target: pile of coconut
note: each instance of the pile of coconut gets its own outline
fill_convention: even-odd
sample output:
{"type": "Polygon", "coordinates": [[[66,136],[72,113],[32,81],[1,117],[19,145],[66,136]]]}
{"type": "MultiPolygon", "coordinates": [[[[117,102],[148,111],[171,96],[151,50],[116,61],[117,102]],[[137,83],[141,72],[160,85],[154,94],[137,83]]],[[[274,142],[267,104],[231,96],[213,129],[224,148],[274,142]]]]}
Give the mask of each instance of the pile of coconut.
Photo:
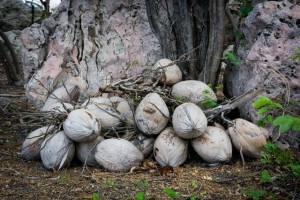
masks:
{"type": "Polygon", "coordinates": [[[55,90],[49,97],[42,109],[44,111],[61,113],[65,115],[64,121],[59,124],[49,124],[30,133],[26,138],[22,146],[21,156],[27,160],[40,160],[47,169],[55,171],[67,166],[77,157],[84,165],[95,166],[100,166],[110,171],[128,171],[132,168],[141,165],[144,159],[151,157],[155,159],[159,165],[176,167],[183,164],[187,158],[191,147],[206,163],[217,163],[231,161],[233,146],[244,155],[255,158],[260,157],[260,153],[266,141],[267,131],[252,123],[242,119],[235,119],[230,122],[226,131],[222,126],[211,126],[208,121],[202,109],[204,109],[201,103],[208,98],[217,101],[217,97],[212,89],[203,82],[192,80],[182,81],[182,75],[179,67],[167,59],[161,59],[153,67],[163,75],[162,83],[170,87],[170,99],[184,99],[184,101],[172,108],[168,107],[166,102],[159,93],[151,92],[144,96],[137,106],[133,106],[129,100],[115,95],[103,95],[91,98],[79,105],[68,103],[77,87],[71,86],[65,86],[55,90]]]}

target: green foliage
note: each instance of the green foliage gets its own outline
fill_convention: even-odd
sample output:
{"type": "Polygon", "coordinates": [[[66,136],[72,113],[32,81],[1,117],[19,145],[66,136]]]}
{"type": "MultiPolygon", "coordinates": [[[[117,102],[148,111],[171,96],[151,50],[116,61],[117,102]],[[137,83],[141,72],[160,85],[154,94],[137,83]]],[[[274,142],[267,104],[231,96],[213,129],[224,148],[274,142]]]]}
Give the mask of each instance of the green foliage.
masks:
{"type": "Polygon", "coordinates": [[[93,193],[92,196],[92,198],[90,199],[95,200],[99,200],[100,199],[98,193],[93,193]]]}
{"type": "Polygon", "coordinates": [[[180,96],[176,96],[175,99],[179,101],[180,103],[184,103],[188,101],[187,100],[185,97],[180,96]]]}
{"type": "Polygon", "coordinates": [[[241,63],[241,62],[237,57],[235,54],[230,51],[229,52],[225,54],[223,58],[225,61],[235,65],[240,65],[241,63]]]}
{"type": "Polygon", "coordinates": [[[248,14],[252,11],[253,7],[252,8],[251,2],[248,2],[246,5],[242,6],[241,5],[240,11],[240,15],[241,17],[245,17],[249,15],[248,14]]]}
{"type": "Polygon", "coordinates": [[[268,142],[264,145],[265,149],[261,154],[261,163],[266,164],[271,164],[275,162],[276,163],[282,165],[287,165],[294,162],[294,159],[291,153],[284,149],[283,149],[277,144],[270,141],[266,141],[268,142]]]}
{"type": "MultiPolygon", "coordinates": [[[[267,114],[261,121],[259,121],[258,125],[264,125],[268,123],[272,123],[274,126],[278,126],[279,128],[280,133],[284,133],[291,129],[291,130],[300,131],[300,118],[289,115],[285,115],[279,116],[274,119],[272,115],[271,114],[267,114]]],[[[269,98],[265,96],[259,96],[256,101],[252,103],[252,106],[257,109],[258,109],[257,113],[259,117],[273,110],[273,109],[277,109],[284,110],[283,106],[279,103],[273,101],[269,98]]]]}
{"type": "Polygon", "coordinates": [[[292,56],[292,60],[296,60],[300,59],[300,48],[299,46],[297,50],[292,56]]]}
{"type": "Polygon", "coordinates": [[[164,189],[164,193],[169,197],[175,199],[176,198],[180,198],[181,197],[181,193],[179,192],[177,192],[171,188],[167,187],[165,188],[164,189]]]}
{"type": "Polygon", "coordinates": [[[206,95],[204,100],[199,103],[204,104],[209,106],[209,107],[213,108],[218,106],[217,102],[211,99],[211,98],[207,96],[206,95]]]}
{"type": "Polygon", "coordinates": [[[298,177],[300,177],[300,167],[299,163],[292,163],[287,166],[289,167],[291,171],[293,176],[298,177]]]}
{"type": "Polygon", "coordinates": [[[149,186],[149,184],[147,180],[142,181],[144,182],[140,181],[138,182],[134,182],[134,186],[135,185],[140,188],[144,190],[147,190],[149,186]]]}
{"type": "Polygon", "coordinates": [[[242,40],[244,39],[244,37],[243,33],[239,30],[235,32],[235,35],[237,39],[242,40]]]}
{"type": "Polygon", "coordinates": [[[266,170],[263,170],[261,174],[260,183],[268,182],[272,182],[273,181],[271,176],[268,170],[264,169],[266,170]]]}
{"type": "Polygon", "coordinates": [[[68,171],[64,171],[62,175],[60,177],[60,181],[62,182],[66,181],[69,177],[68,173],[66,172],[68,171]]]}
{"type": "Polygon", "coordinates": [[[300,118],[291,116],[289,115],[278,116],[273,122],[273,125],[278,126],[279,126],[280,133],[283,133],[291,129],[296,131],[300,131],[300,118]]]}
{"type": "Polygon", "coordinates": [[[130,68],[139,64],[140,63],[136,60],[134,60],[132,61],[125,66],[128,68],[130,68]]]}
{"type": "Polygon", "coordinates": [[[138,200],[144,200],[145,199],[145,195],[144,192],[139,191],[139,193],[138,191],[135,195],[135,199],[138,200]]]}
{"type": "Polygon", "coordinates": [[[251,198],[255,200],[259,200],[261,196],[262,197],[264,196],[268,193],[264,190],[256,190],[252,188],[251,188],[247,190],[242,190],[241,193],[245,195],[249,198],[251,198]]]}
{"type": "Polygon", "coordinates": [[[117,186],[117,183],[114,181],[110,179],[107,179],[105,182],[106,184],[110,186],[115,187],[117,186]]]}
{"type": "Polygon", "coordinates": [[[215,89],[220,90],[221,90],[225,87],[224,86],[223,84],[220,84],[216,86],[215,89]]]}
{"type": "Polygon", "coordinates": [[[192,180],[191,185],[193,188],[197,187],[197,184],[195,180],[192,180]]]}

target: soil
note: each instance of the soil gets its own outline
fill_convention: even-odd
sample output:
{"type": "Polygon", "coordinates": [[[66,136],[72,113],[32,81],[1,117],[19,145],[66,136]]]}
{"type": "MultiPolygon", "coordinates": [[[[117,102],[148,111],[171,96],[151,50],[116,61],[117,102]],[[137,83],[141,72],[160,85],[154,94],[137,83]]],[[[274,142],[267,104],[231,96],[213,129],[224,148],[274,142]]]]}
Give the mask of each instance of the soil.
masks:
{"type": "MultiPolygon", "coordinates": [[[[263,185],[259,183],[260,174],[263,167],[258,160],[245,158],[245,164],[244,168],[238,152],[234,151],[232,160],[228,163],[220,164],[216,166],[210,166],[206,164],[192,151],[187,162],[178,168],[164,167],[159,167],[157,163],[151,158],[145,160],[142,167],[125,173],[113,173],[99,167],[84,167],[80,162],[75,159],[67,168],[54,172],[45,169],[41,161],[26,161],[22,159],[20,154],[23,141],[28,134],[33,131],[31,127],[25,127],[20,124],[20,118],[28,114],[37,111],[33,105],[27,101],[23,85],[19,86],[8,84],[2,66],[0,66],[0,94],[21,95],[17,97],[0,97],[0,118],[1,122],[0,131],[0,199],[92,199],[92,195],[98,194],[100,199],[134,199],[137,192],[143,192],[146,199],[170,199],[164,191],[166,187],[172,188],[174,191],[182,193],[180,199],[193,199],[192,197],[199,197],[194,199],[247,199],[241,192],[242,189],[248,189],[252,187],[259,190],[263,185]]],[[[291,199],[285,194],[285,190],[277,190],[276,199],[291,199]]]]}

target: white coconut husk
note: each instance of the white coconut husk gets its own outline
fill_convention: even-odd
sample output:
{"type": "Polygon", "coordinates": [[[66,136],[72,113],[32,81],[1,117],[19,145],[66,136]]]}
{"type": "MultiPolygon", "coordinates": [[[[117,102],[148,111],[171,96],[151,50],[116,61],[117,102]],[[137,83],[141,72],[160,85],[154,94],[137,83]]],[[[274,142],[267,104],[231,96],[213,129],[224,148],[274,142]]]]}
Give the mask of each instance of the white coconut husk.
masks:
{"type": "Polygon", "coordinates": [[[85,165],[96,166],[98,165],[98,163],[95,159],[94,154],[95,156],[96,146],[97,146],[99,142],[103,141],[105,139],[101,136],[98,136],[96,139],[90,142],[84,143],[77,143],[75,144],[76,150],[76,155],[79,160],[85,165]]]}
{"type": "Polygon", "coordinates": [[[68,117],[67,118],[64,122],[63,124],[63,128],[67,136],[71,139],[77,142],[89,142],[93,140],[99,135],[100,135],[101,129],[101,125],[94,115],[93,115],[85,109],[78,109],[69,113],[68,117]]]}
{"type": "Polygon", "coordinates": [[[97,145],[95,154],[95,158],[98,163],[105,168],[110,171],[118,171],[116,172],[128,171],[133,167],[139,166],[143,160],[145,158],[144,157],[141,151],[130,142],[124,139],[117,139],[113,138],[111,139],[107,139],[101,142],[97,145]]]}
{"type": "Polygon", "coordinates": [[[53,111],[59,113],[68,113],[72,111],[73,109],[74,111],[74,105],[70,104],[71,103],[61,102],[57,102],[53,104],[48,107],[47,110],[43,110],[46,111],[53,111]]]}
{"type": "Polygon", "coordinates": [[[152,153],[155,140],[156,139],[147,136],[141,133],[140,134],[134,135],[130,140],[131,144],[132,142],[143,154],[145,159],[146,158],[152,153]]]}
{"type": "Polygon", "coordinates": [[[58,88],[53,91],[49,96],[41,110],[44,111],[50,110],[49,109],[49,107],[54,104],[60,102],[70,102],[74,101],[76,102],[80,92],[79,89],[80,88],[76,85],[70,84],[65,84],[67,85],[58,88]]]}
{"type": "Polygon", "coordinates": [[[169,111],[167,106],[162,98],[156,93],[150,93],[144,97],[136,109],[135,114],[135,121],[139,129],[144,133],[148,135],[153,134],[157,134],[161,132],[166,126],[168,122],[169,118],[169,111]]]}
{"type": "Polygon", "coordinates": [[[93,97],[89,99],[88,99],[83,103],[81,104],[81,108],[86,108],[87,105],[96,104],[103,104],[107,105],[112,106],[112,103],[109,98],[103,97],[93,97]]]}
{"type": "Polygon", "coordinates": [[[173,86],[171,92],[172,97],[176,99],[183,100],[197,104],[198,104],[205,100],[209,99],[217,102],[217,98],[214,92],[209,86],[204,83],[200,81],[192,80],[188,80],[186,81],[182,81],[174,85],[173,86]]]}
{"type": "Polygon", "coordinates": [[[216,127],[208,126],[206,129],[205,133],[199,137],[191,140],[191,144],[194,149],[201,158],[205,161],[209,163],[217,163],[221,162],[228,161],[231,159],[232,155],[232,146],[231,141],[229,136],[225,131],[221,129],[216,127]]]}
{"type": "Polygon", "coordinates": [[[163,73],[163,77],[160,82],[162,82],[167,85],[173,85],[181,81],[182,79],[182,73],[180,69],[176,64],[172,64],[172,61],[168,59],[164,58],[165,59],[159,59],[161,60],[157,61],[153,67],[153,69],[159,69],[159,71],[159,72],[163,73]],[[162,68],[160,69],[158,68],[162,68]],[[169,65],[171,66],[168,66],[169,65]]]}
{"type": "Polygon", "coordinates": [[[267,131],[265,131],[267,130],[257,126],[257,125],[243,119],[240,118],[236,118],[238,119],[233,120],[233,126],[228,128],[227,132],[228,132],[231,138],[233,144],[239,152],[242,148],[242,153],[250,157],[256,158],[260,158],[261,151],[263,150],[264,146],[265,143],[266,145],[266,139],[264,135],[267,131]]]}
{"type": "Polygon", "coordinates": [[[173,127],[177,135],[185,139],[191,139],[199,137],[203,134],[204,134],[207,127],[207,119],[205,115],[201,109],[196,105],[192,103],[186,103],[179,105],[174,111],[172,121],[173,127]]]}
{"type": "Polygon", "coordinates": [[[25,139],[22,145],[22,149],[21,154],[22,158],[26,160],[39,160],[40,158],[40,149],[41,145],[45,138],[47,133],[49,133],[50,134],[53,130],[55,126],[51,125],[49,126],[45,126],[38,129],[30,133],[25,139]]]}
{"type": "Polygon", "coordinates": [[[116,96],[112,96],[114,97],[110,97],[110,101],[112,102],[113,106],[120,114],[124,119],[126,124],[130,125],[134,125],[134,115],[132,109],[126,99],[116,96]]]}
{"type": "Polygon", "coordinates": [[[90,113],[100,122],[102,131],[103,132],[107,131],[120,126],[123,124],[124,119],[116,109],[111,106],[104,104],[90,104],[92,105],[88,105],[86,109],[90,113]]]}
{"type": "Polygon", "coordinates": [[[40,153],[43,164],[47,169],[55,171],[59,170],[62,168],[67,166],[72,160],[74,156],[75,152],[75,147],[73,141],[68,138],[64,132],[65,131],[61,131],[53,135],[48,135],[41,145],[41,148],[40,153]]]}
{"type": "Polygon", "coordinates": [[[188,142],[181,138],[176,135],[174,129],[171,127],[167,127],[166,129],[162,131],[156,139],[155,141],[153,150],[154,156],[159,165],[164,166],[170,166],[175,167],[180,165],[184,163],[187,158],[188,152],[188,142]]]}

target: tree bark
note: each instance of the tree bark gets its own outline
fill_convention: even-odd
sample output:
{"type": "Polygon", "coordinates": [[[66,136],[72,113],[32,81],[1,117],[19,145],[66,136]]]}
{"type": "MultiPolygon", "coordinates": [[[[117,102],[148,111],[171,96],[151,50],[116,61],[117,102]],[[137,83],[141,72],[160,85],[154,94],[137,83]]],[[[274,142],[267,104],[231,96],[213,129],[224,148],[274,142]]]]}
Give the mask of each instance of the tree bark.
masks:
{"type": "Polygon", "coordinates": [[[178,64],[182,71],[185,79],[197,79],[214,85],[217,79],[220,65],[220,59],[223,49],[223,41],[224,27],[223,22],[225,14],[225,2],[216,0],[211,1],[207,0],[202,1],[198,0],[194,1],[186,0],[172,0],[168,1],[158,0],[156,1],[146,0],[147,12],[150,24],[161,45],[163,56],[170,59],[175,60],[181,58],[178,64]],[[182,59],[181,55],[187,55],[182,59]]]}

